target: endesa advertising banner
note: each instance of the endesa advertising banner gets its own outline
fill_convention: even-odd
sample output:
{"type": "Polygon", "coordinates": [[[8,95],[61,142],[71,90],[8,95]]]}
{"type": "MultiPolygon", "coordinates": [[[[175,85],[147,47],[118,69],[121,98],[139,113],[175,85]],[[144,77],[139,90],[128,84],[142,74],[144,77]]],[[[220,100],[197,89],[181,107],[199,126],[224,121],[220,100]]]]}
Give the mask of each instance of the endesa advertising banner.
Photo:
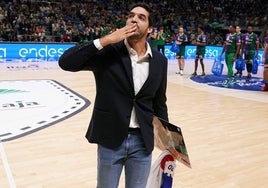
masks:
{"type": "Polygon", "coordinates": [[[65,50],[75,45],[75,43],[0,43],[0,62],[17,61],[27,61],[31,60],[32,61],[36,60],[36,61],[40,60],[53,61],[57,61],[60,56],[62,55],[65,50]]]}
{"type": "MultiPolygon", "coordinates": [[[[65,50],[75,45],[75,43],[0,43],[0,62],[19,61],[57,61],[60,56],[62,55],[65,50]]],[[[221,54],[222,48],[221,46],[206,46],[205,58],[213,59],[221,54]]],[[[186,46],[185,57],[187,59],[194,59],[196,51],[196,46],[192,45],[186,46]]],[[[171,45],[165,45],[165,54],[168,59],[176,59],[176,54],[170,50],[171,45]]],[[[262,64],[263,50],[259,50],[258,56],[258,60],[259,64],[262,64]]]]}

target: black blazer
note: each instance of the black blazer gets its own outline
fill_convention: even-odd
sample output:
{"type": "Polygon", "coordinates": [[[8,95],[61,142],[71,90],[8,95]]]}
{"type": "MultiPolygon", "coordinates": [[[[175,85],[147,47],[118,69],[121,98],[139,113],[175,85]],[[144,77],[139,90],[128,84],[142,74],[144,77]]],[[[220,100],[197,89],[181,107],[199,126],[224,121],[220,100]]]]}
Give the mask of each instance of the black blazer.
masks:
{"type": "Polygon", "coordinates": [[[133,82],[131,62],[128,51],[123,41],[115,44],[106,46],[102,50],[98,50],[92,42],[77,45],[65,51],[61,56],[58,63],[63,70],[72,71],[88,70],[93,71],[96,85],[96,94],[93,112],[88,130],[86,136],[89,142],[99,144],[109,148],[114,148],[119,147],[127,136],[131,113],[133,106],[135,107],[137,118],[140,126],[141,132],[143,138],[148,152],[152,151],[154,147],[154,139],[152,122],[154,114],[168,121],[166,98],[167,70],[167,58],[157,51],[152,50],[152,56],[149,61],[149,75],[147,79],[139,92],[135,96],[133,82]]]}

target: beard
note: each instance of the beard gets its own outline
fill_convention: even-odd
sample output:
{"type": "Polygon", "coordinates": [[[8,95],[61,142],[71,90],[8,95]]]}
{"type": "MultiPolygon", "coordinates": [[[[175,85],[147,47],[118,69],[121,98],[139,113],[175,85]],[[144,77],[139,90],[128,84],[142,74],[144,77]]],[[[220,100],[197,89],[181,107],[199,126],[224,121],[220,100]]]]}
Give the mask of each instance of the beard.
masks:
{"type": "Polygon", "coordinates": [[[129,36],[129,39],[134,40],[140,40],[138,39],[142,38],[140,34],[138,33],[134,33],[133,35],[129,36]]]}
{"type": "Polygon", "coordinates": [[[130,40],[139,40],[143,38],[145,37],[143,36],[147,36],[147,32],[142,32],[136,31],[134,34],[128,37],[130,40]]]}

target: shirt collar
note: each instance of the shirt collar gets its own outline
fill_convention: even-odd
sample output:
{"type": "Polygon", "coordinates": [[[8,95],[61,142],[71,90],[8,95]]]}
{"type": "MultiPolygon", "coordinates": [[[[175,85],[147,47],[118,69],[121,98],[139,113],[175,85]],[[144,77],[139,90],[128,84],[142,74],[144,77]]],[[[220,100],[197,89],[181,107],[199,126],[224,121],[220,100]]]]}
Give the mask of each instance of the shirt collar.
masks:
{"type": "MultiPolygon", "coordinates": [[[[147,50],[144,56],[145,57],[152,58],[152,51],[150,46],[148,42],[146,42],[146,48],[147,50]]],[[[132,55],[136,54],[136,52],[129,44],[125,38],[124,43],[125,44],[130,55],[132,55]]]]}

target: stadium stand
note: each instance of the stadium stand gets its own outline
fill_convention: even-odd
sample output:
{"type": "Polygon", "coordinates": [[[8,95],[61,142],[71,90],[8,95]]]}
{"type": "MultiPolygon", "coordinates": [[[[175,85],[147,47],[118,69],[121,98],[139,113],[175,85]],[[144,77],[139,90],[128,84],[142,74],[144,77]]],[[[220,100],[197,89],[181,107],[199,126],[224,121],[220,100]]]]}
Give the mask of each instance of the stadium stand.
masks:
{"type": "MultiPolygon", "coordinates": [[[[125,24],[125,12],[131,4],[138,1],[132,0],[79,0],[75,1],[69,0],[56,0],[52,1],[38,0],[4,0],[0,2],[0,41],[21,41],[44,42],[84,42],[104,35],[125,24]]],[[[249,25],[253,25],[255,32],[259,33],[261,40],[267,28],[267,3],[263,4],[261,0],[238,0],[234,1],[222,0],[183,0],[179,1],[173,0],[166,1],[150,0],[150,4],[154,11],[155,27],[164,26],[169,36],[167,42],[169,42],[177,31],[178,25],[182,25],[189,37],[196,32],[197,25],[202,25],[206,32],[208,39],[208,44],[213,45],[222,45],[224,36],[230,24],[239,25],[245,29],[249,25]]]]}

